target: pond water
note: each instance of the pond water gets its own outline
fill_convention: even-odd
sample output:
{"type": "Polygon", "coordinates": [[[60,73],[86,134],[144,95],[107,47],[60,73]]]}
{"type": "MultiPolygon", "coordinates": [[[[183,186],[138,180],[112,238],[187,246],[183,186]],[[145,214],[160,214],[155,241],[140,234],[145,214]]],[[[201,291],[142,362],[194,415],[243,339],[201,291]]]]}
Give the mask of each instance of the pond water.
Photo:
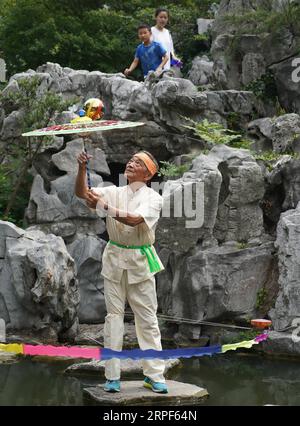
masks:
{"type": "MultiPolygon", "coordinates": [[[[209,357],[204,357],[184,360],[181,367],[174,370],[170,378],[198,385],[207,388],[211,397],[203,405],[259,405],[271,404],[278,405],[300,405],[300,363],[291,361],[266,359],[260,356],[236,353],[209,357]]],[[[103,379],[84,377],[77,378],[63,375],[65,368],[73,362],[39,362],[33,359],[24,359],[19,362],[12,364],[0,364],[0,406],[9,405],[65,405],[84,405],[82,389],[87,386],[103,383],[103,379]]]]}

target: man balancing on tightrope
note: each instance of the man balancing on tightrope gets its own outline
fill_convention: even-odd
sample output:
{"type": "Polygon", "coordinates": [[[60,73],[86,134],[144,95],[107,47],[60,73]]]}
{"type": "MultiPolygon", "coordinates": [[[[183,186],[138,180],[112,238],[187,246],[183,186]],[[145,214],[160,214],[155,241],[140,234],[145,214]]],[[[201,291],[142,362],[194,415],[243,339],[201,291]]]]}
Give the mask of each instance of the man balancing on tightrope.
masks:
{"type": "MultiPolygon", "coordinates": [[[[107,311],[104,328],[104,347],[118,351],[122,350],[124,327],[124,316],[125,300],[127,299],[134,314],[136,331],[139,346],[143,350],[149,349],[162,350],[161,337],[156,314],[157,308],[157,300],[154,274],[164,269],[153,245],[155,238],[155,229],[162,206],[162,198],[157,192],[150,188],[146,184],[158,170],[158,164],[152,155],[145,151],[134,154],[127,164],[125,172],[128,182],[127,186],[119,187],[113,186],[93,188],[88,190],[86,180],[86,163],[90,156],[82,152],[78,157],[79,168],[76,183],[75,192],[78,197],[85,199],[89,207],[107,213],[106,225],[110,239],[103,253],[101,274],[104,278],[104,292],[107,311]]],[[[143,360],[144,386],[160,393],[167,393],[168,391],[164,376],[165,362],[158,359],[143,360]]],[[[120,360],[115,358],[105,362],[105,369],[106,383],[103,389],[109,392],[120,392],[120,360]]]]}

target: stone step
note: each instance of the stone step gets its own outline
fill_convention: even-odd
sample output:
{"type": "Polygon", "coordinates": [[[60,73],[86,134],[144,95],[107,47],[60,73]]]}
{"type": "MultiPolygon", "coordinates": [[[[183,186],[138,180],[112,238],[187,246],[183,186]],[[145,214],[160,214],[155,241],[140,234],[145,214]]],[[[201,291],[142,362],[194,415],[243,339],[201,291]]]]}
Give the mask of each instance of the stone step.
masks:
{"type": "MultiPolygon", "coordinates": [[[[83,362],[70,365],[63,373],[74,376],[91,375],[99,377],[104,377],[105,361],[96,361],[95,360],[88,362],[83,362]]],[[[142,360],[132,360],[128,359],[126,360],[122,360],[121,365],[121,373],[122,377],[142,376],[143,372],[142,365],[142,360]]],[[[167,375],[169,371],[175,367],[180,365],[180,359],[171,359],[166,361],[164,374],[167,375]]]]}
{"type": "Polygon", "coordinates": [[[87,404],[92,405],[127,406],[164,405],[168,406],[173,405],[197,405],[203,402],[209,395],[207,390],[198,386],[171,380],[167,380],[166,382],[169,388],[169,394],[159,394],[154,392],[149,389],[143,387],[143,381],[125,381],[121,382],[121,391],[118,393],[108,393],[103,390],[103,385],[99,385],[94,387],[89,387],[84,389],[84,398],[87,404]]]}
{"type": "Polygon", "coordinates": [[[6,364],[15,363],[19,361],[19,359],[18,355],[14,354],[15,353],[5,352],[0,350],[0,364],[6,364]]]}

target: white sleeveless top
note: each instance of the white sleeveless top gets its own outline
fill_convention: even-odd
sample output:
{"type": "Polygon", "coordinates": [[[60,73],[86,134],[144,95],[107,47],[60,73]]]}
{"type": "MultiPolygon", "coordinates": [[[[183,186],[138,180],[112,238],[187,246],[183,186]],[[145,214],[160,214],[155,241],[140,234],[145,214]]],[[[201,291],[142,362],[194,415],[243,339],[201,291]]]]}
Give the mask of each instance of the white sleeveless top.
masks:
{"type": "Polygon", "coordinates": [[[169,56],[169,60],[168,61],[164,67],[164,71],[170,69],[170,53],[174,53],[174,49],[172,37],[169,31],[170,30],[165,29],[165,28],[161,31],[156,28],[156,26],[152,26],[154,27],[151,27],[152,35],[152,40],[159,43],[164,47],[167,52],[169,56]]]}

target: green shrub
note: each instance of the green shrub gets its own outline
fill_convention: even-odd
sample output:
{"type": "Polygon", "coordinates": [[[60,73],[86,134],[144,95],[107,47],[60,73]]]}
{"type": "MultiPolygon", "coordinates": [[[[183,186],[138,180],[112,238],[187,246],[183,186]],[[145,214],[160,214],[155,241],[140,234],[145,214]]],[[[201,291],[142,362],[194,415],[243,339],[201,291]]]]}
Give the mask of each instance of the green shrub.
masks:
{"type": "Polygon", "coordinates": [[[187,163],[179,166],[171,162],[165,161],[161,161],[162,166],[160,168],[158,174],[159,176],[170,177],[170,178],[175,177],[179,177],[181,176],[190,169],[191,165],[191,163],[187,163]]]}
{"type": "Polygon", "coordinates": [[[279,103],[278,98],[278,93],[276,84],[273,72],[271,70],[267,70],[265,74],[258,79],[254,80],[247,85],[243,86],[243,90],[248,90],[253,92],[257,98],[261,99],[264,101],[270,100],[279,103]]]}
{"type": "Polygon", "coordinates": [[[264,305],[266,301],[268,294],[265,288],[263,288],[258,291],[256,301],[256,309],[261,309],[264,305]]]}
{"type": "Polygon", "coordinates": [[[237,248],[240,250],[242,250],[248,248],[249,246],[247,242],[238,242],[237,244],[237,248]]]}
{"type": "MultiPolygon", "coordinates": [[[[13,170],[13,165],[11,162],[9,166],[5,165],[0,165],[0,220],[7,220],[15,224],[20,227],[24,227],[23,221],[24,213],[26,206],[27,208],[30,193],[30,189],[32,184],[33,178],[28,172],[22,181],[13,206],[11,210],[8,214],[4,215],[6,209],[7,203],[12,193],[16,181],[15,178],[15,171],[18,169],[13,170]]],[[[20,161],[13,161],[16,167],[20,165],[20,161]]]]}
{"type": "Polygon", "coordinates": [[[194,134],[206,142],[213,145],[220,144],[224,144],[232,147],[249,149],[251,142],[243,137],[244,136],[232,130],[226,128],[222,125],[218,123],[211,122],[206,119],[200,122],[196,122],[184,116],[185,119],[193,124],[193,126],[189,126],[185,125],[183,127],[193,130],[194,134]]]}

